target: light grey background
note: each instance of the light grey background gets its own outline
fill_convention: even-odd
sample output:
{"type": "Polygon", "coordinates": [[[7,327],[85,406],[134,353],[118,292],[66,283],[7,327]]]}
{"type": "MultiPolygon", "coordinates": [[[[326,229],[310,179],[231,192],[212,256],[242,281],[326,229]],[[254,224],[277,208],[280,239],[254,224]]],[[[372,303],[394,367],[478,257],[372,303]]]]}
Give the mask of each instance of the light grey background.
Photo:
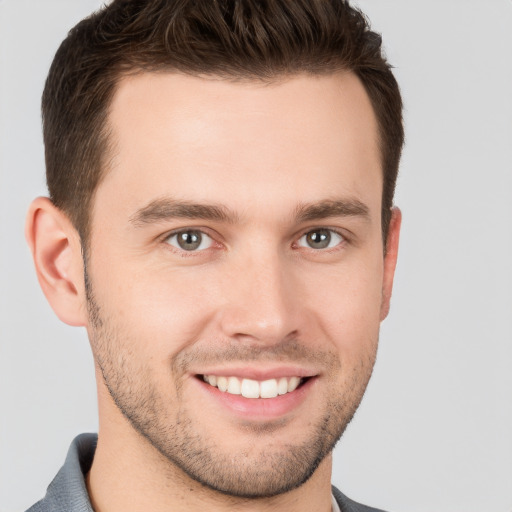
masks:
{"type": "MultiPolygon", "coordinates": [[[[388,55],[395,66],[406,104],[407,144],[402,163],[396,203],[404,210],[402,241],[391,316],[383,324],[379,356],[373,379],[359,412],[336,451],[333,482],[354,499],[397,512],[512,512],[512,2],[508,0],[359,0],[359,4],[372,20],[374,28],[383,34],[388,55]]],[[[45,193],[43,147],[40,133],[39,102],[45,76],[55,50],[71,26],[100,5],[97,0],[0,0],[0,503],[0,512],[21,511],[40,498],[63,461],[70,441],[76,434],[97,429],[96,399],[92,360],[84,331],[62,325],[52,313],[38,286],[23,235],[24,214],[32,197],[45,193]]]]}

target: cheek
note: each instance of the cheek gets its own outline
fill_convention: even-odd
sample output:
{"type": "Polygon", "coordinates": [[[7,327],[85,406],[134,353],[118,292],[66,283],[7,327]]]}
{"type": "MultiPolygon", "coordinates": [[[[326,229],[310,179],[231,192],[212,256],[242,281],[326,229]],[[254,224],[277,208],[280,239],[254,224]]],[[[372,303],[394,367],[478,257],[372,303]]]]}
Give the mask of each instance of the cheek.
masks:
{"type": "Polygon", "coordinates": [[[203,272],[185,272],[181,270],[147,268],[135,270],[135,264],[133,267],[118,265],[116,269],[105,272],[100,269],[94,280],[94,292],[98,303],[101,307],[103,316],[107,315],[118,331],[126,333],[126,342],[131,341],[139,346],[138,350],[154,354],[154,357],[167,358],[179,351],[196,339],[211,317],[215,298],[203,272]]]}
{"type": "Polygon", "coordinates": [[[361,260],[352,265],[338,268],[335,272],[330,272],[321,279],[317,275],[315,282],[308,283],[308,290],[304,296],[309,298],[310,308],[314,310],[319,324],[326,333],[338,351],[343,351],[347,355],[352,352],[356,355],[360,352],[375,350],[380,326],[380,316],[382,297],[382,259],[376,258],[368,261],[361,260]]]}

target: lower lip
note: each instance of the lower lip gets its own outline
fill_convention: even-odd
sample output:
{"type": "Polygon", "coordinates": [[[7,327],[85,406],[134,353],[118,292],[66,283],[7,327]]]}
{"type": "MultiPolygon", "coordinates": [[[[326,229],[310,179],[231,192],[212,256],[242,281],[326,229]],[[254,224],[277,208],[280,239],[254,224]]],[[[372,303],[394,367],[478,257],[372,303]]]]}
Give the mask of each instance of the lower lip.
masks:
{"type": "Polygon", "coordinates": [[[198,383],[212,398],[216,400],[223,406],[236,414],[248,419],[259,419],[264,420],[277,419],[290,413],[299,407],[306,399],[316,381],[316,377],[310,377],[302,385],[292,392],[272,398],[246,398],[241,395],[236,395],[221,391],[216,387],[212,386],[197,378],[195,379],[198,383]]]}

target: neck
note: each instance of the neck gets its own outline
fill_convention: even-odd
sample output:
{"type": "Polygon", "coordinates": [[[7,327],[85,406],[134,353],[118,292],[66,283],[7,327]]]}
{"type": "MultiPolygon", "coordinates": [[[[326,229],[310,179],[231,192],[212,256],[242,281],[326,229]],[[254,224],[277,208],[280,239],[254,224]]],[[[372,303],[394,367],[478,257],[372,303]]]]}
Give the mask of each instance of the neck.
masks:
{"type": "Polygon", "coordinates": [[[91,469],[86,478],[87,487],[93,508],[97,512],[121,512],[127,510],[134,512],[145,512],[150,509],[154,512],[196,512],[207,510],[211,512],[237,511],[252,512],[271,512],[275,510],[286,512],[304,512],[312,510],[323,512],[331,512],[331,469],[332,461],[330,455],[322,462],[309,480],[300,487],[286,493],[269,498],[247,499],[229,496],[205,487],[189,477],[155,449],[148,441],[135,431],[124,417],[110,410],[106,417],[100,404],[100,424],[98,443],[91,469]],[[101,421],[108,416],[108,421],[101,421]]]}

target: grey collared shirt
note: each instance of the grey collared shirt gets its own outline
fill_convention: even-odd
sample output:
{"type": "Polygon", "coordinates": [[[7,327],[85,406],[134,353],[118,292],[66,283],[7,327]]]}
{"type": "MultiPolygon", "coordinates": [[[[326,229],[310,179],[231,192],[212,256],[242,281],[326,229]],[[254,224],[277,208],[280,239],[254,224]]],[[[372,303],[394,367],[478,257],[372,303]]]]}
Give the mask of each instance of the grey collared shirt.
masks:
{"type": "MultiPolygon", "coordinates": [[[[91,467],[97,443],[97,434],[81,434],[74,439],[70,447],[64,464],[49,486],[45,497],[27,510],[26,512],[94,512],[88,494],[85,482],[85,476],[91,467]]],[[[356,503],[346,497],[337,489],[333,486],[333,512],[383,512],[383,511],[364,506],[356,503]]]]}
{"type": "Polygon", "coordinates": [[[91,466],[97,442],[97,434],[81,434],[74,439],[70,447],[64,464],[48,487],[45,497],[26,511],[28,512],[94,512],[90,502],[85,482],[85,477],[91,466]]]}

